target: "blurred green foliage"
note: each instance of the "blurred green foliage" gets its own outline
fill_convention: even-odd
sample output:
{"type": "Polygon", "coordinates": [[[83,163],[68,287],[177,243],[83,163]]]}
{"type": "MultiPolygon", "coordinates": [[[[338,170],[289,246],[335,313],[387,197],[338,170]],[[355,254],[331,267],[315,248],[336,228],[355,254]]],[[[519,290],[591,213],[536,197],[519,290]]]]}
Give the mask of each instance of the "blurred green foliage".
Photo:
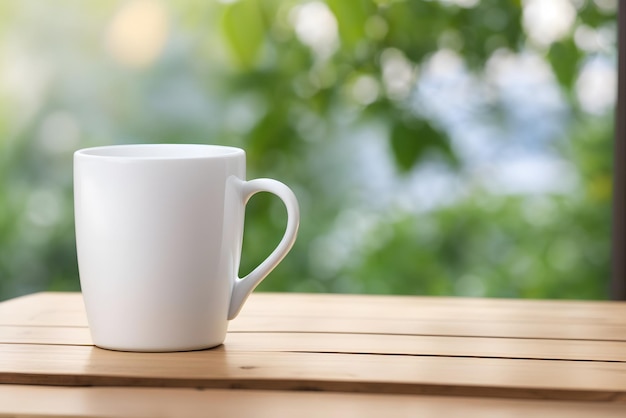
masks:
{"type": "MultiPolygon", "coordinates": [[[[248,153],[249,177],[274,177],[292,186],[303,208],[300,236],[290,255],[259,288],[263,290],[422,294],[549,298],[607,298],[610,218],[612,110],[588,111],[578,93],[585,64],[597,56],[615,61],[615,2],[585,0],[555,2],[576,14],[562,33],[544,41],[529,34],[534,1],[508,0],[391,0],[327,1],[265,0],[156,2],[150,1],[11,1],[0,3],[0,299],[45,289],[72,290],[79,289],[74,240],[71,177],[72,152],[80,147],[136,142],[215,143],[244,147],[248,153]],[[484,107],[461,102],[495,130],[516,117],[516,108],[506,108],[507,92],[494,81],[489,62],[502,55],[539,57],[562,103],[557,125],[543,152],[570,162],[576,174],[575,186],[560,192],[503,193],[476,179],[454,133],[468,129],[462,122],[447,123],[427,106],[438,97],[418,94],[428,69],[441,50],[462,64],[462,72],[483,89],[484,107]],[[423,208],[408,191],[409,204],[383,204],[367,184],[379,181],[376,166],[393,165],[388,187],[398,193],[432,163],[455,179],[456,191],[441,203],[423,208]],[[382,147],[368,157],[364,169],[351,166],[353,156],[362,153],[359,131],[382,138],[382,147]],[[597,48],[586,46],[594,36],[603,40],[597,48]]],[[[281,237],[284,226],[284,208],[272,196],[258,195],[248,204],[241,274],[245,274],[266,257],[281,237]]],[[[515,139],[504,138],[499,146],[514,145],[515,139]]]]}

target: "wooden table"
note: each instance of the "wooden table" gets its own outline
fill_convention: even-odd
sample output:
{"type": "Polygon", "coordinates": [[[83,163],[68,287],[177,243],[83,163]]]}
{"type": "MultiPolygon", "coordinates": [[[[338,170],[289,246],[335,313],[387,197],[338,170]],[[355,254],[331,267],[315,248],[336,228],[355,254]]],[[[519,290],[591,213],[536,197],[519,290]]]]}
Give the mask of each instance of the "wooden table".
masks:
{"type": "Polygon", "coordinates": [[[231,322],[225,345],[212,350],[181,353],[126,353],[103,350],[92,346],[80,293],[40,293],[0,303],[0,416],[113,416],[136,417],[172,416],[309,417],[453,416],[474,417],[505,416],[605,416],[626,417],[626,303],[612,302],[542,301],[415,297],[254,293],[238,318],[231,322]]]}

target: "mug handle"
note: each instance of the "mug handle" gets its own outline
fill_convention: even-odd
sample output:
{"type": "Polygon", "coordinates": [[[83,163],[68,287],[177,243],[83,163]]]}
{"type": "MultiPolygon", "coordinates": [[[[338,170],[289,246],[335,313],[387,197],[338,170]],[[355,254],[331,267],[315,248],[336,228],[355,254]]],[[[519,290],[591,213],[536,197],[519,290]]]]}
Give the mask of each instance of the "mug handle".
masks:
{"type": "Polygon", "coordinates": [[[286,230],[279,244],[267,258],[249,274],[242,278],[236,278],[233,287],[228,315],[228,320],[234,319],[240,311],[246,299],[254,289],[283,259],[294,245],[300,221],[300,214],[299,205],[294,193],[288,186],[276,180],[262,178],[239,182],[242,201],[245,206],[251,197],[258,192],[268,192],[274,194],[282,200],[287,210],[287,223],[286,230]]]}

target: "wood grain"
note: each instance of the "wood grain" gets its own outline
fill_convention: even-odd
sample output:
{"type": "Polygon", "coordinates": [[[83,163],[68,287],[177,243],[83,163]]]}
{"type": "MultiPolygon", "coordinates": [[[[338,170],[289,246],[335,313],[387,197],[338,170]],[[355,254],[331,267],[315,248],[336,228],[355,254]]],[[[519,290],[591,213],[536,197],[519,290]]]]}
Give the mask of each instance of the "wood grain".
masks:
{"type": "MultiPolygon", "coordinates": [[[[230,332],[226,338],[225,345],[229,351],[297,352],[324,353],[406,355],[469,357],[570,360],[611,361],[626,362],[626,342],[577,340],[522,339],[514,338],[428,336],[363,334],[282,332],[230,332]]],[[[0,326],[0,343],[16,344],[82,345],[87,346],[93,345],[88,328],[84,327],[42,327],[0,326]]]]}
{"type": "Polygon", "coordinates": [[[259,294],[244,307],[243,315],[231,323],[230,330],[235,331],[263,330],[286,332],[306,331],[311,332],[375,333],[386,334],[531,338],[606,340],[626,341],[626,304],[613,302],[560,301],[483,299],[436,297],[345,295],[301,295],[287,299],[278,294],[259,294]]]}
{"type": "Polygon", "coordinates": [[[233,388],[283,390],[309,390],[376,393],[443,394],[461,396],[501,396],[517,398],[600,400],[623,400],[626,392],[626,363],[446,357],[275,352],[232,352],[225,346],[218,349],[183,353],[124,353],[83,346],[60,346],[7,344],[0,346],[0,382],[23,384],[117,386],[233,388]]]}
{"type": "Polygon", "coordinates": [[[44,292],[29,295],[13,299],[0,303],[0,325],[46,326],[75,326],[84,327],[88,326],[81,293],[73,292],[44,292]]]}
{"type": "MultiPolygon", "coordinates": [[[[617,302],[557,301],[414,297],[408,296],[289,294],[253,293],[240,314],[229,326],[230,332],[319,332],[491,337],[568,339],[626,341],[626,304],[617,302]]],[[[0,325],[87,327],[82,299],[79,293],[40,293],[0,303],[0,325]]]]}
{"type": "Polygon", "coordinates": [[[626,402],[626,304],[611,302],[578,302],[338,295],[253,294],[239,317],[232,322],[225,345],[213,350],[182,353],[121,353],[92,347],[81,296],[76,293],[42,293],[0,303],[0,383],[78,386],[181,387],[283,391],[317,391],[350,393],[432,395],[589,401],[626,402]]]}
{"type": "Polygon", "coordinates": [[[594,402],[568,402],[420,396],[332,393],[234,390],[210,390],[143,388],[67,388],[5,385],[0,388],[1,417],[38,417],[54,415],[68,417],[100,417],[151,418],[159,416],[194,418],[207,416],[226,417],[230,416],[254,418],[295,417],[301,418],[318,417],[366,418],[431,416],[438,417],[465,417],[469,418],[550,416],[555,418],[602,417],[624,417],[624,404],[594,402]]]}

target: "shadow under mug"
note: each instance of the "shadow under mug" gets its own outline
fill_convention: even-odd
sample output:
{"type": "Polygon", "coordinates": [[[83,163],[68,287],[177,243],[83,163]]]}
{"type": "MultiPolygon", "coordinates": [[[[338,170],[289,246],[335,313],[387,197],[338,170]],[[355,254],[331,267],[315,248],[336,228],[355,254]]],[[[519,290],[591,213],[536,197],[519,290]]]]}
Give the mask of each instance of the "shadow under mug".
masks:
{"type": "Polygon", "coordinates": [[[220,345],[225,339],[228,321],[236,316],[250,293],[282,260],[294,244],[299,224],[299,205],[293,192],[283,183],[270,179],[246,180],[245,152],[240,148],[209,145],[179,144],[148,144],[99,147],[79,150],[74,153],[74,192],[76,239],[80,281],[93,343],[102,348],[126,351],[181,351],[203,349],[220,345]],[[273,193],[283,201],[287,210],[287,226],[282,240],[265,261],[244,278],[238,278],[243,236],[245,205],[252,195],[261,191],[273,193]]]}

